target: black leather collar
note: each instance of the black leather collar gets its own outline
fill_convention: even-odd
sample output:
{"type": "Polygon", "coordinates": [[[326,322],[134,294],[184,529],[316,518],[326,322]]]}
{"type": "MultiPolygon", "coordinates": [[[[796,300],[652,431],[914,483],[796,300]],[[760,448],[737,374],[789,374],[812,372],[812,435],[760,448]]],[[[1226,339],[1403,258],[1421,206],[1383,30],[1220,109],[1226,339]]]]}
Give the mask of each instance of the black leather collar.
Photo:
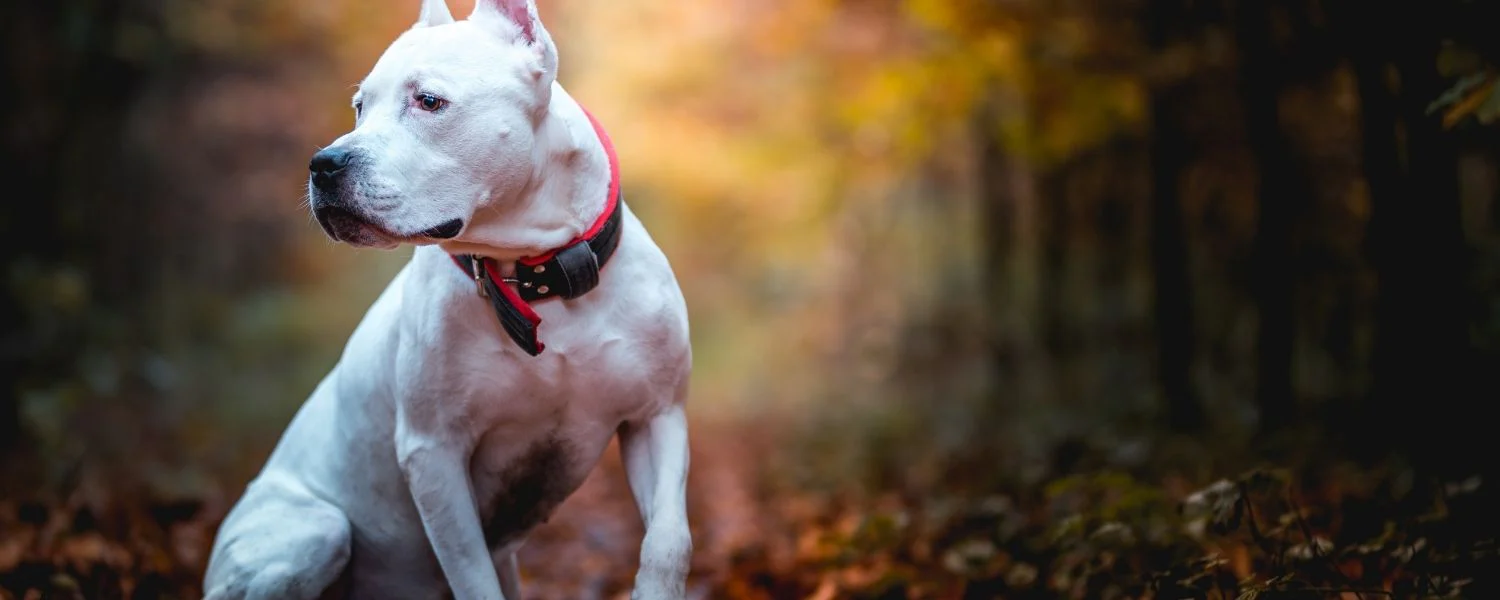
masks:
{"type": "Polygon", "coordinates": [[[480,296],[488,298],[506,332],[529,355],[536,356],[546,348],[536,335],[541,319],[528,303],[551,298],[574,299],[596,288],[602,270],[617,248],[621,237],[623,214],[623,199],[616,189],[616,198],[608,206],[609,213],[599,229],[592,235],[536,259],[522,259],[515,262],[514,277],[500,277],[493,260],[473,255],[456,255],[452,257],[457,265],[475,279],[480,296]]]}
{"type": "Polygon", "coordinates": [[[521,260],[516,263],[515,277],[522,299],[531,302],[555,296],[567,299],[577,298],[597,286],[600,271],[610,258],[619,244],[622,225],[622,197],[612,204],[612,212],[594,237],[580,240],[553,253],[540,262],[521,260]]]}

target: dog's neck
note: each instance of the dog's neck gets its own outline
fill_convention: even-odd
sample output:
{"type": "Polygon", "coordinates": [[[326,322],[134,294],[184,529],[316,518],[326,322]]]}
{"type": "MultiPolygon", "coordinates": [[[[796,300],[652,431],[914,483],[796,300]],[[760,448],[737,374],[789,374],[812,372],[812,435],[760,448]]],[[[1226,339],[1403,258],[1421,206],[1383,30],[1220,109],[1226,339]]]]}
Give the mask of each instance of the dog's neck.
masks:
{"type": "Polygon", "coordinates": [[[452,255],[471,254],[495,259],[501,265],[509,265],[520,257],[540,255],[566,244],[585,232],[605,209],[611,174],[603,145],[585,112],[558,84],[553,83],[550,103],[536,130],[530,181],[516,189],[512,197],[490,198],[483,202],[460,237],[440,243],[440,248],[452,255]]]}

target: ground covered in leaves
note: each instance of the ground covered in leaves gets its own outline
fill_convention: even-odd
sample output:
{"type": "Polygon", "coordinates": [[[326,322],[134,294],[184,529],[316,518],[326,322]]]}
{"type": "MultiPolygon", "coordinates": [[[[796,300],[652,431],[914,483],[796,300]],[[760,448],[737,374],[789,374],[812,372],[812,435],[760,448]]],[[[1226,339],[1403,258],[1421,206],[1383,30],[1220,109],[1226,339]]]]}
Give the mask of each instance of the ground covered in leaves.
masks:
{"type": "MultiPolygon", "coordinates": [[[[1427,495],[1395,469],[1369,468],[1306,473],[1264,468],[1199,481],[1105,470],[1058,475],[1036,489],[996,489],[983,493],[948,491],[842,494],[801,492],[777,484],[765,471],[767,447],[724,432],[701,432],[695,438],[690,504],[697,546],[689,597],[730,599],[945,598],[1499,598],[1497,549],[1479,478],[1443,483],[1427,495]]],[[[0,499],[0,598],[197,598],[212,532],[234,497],[146,501],[98,497],[39,501],[10,489],[0,499]]],[[[521,552],[527,599],[626,598],[642,530],[617,458],[611,451],[598,470],[521,552]]]]}

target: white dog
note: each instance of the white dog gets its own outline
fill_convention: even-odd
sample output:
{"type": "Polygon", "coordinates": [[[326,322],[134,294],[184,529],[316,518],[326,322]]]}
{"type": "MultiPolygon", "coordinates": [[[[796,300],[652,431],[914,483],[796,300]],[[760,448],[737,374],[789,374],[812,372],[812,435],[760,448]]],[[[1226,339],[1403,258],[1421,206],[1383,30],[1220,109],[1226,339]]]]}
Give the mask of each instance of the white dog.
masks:
{"type": "Polygon", "coordinates": [[[356,128],[313,156],[309,188],[313,213],[330,237],[353,245],[392,248],[405,241],[417,245],[410,262],[381,295],[352,336],[339,362],[300,409],[263,469],[219,529],[205,581],[207,598],[520,599],[515,553],[531,529],[579,486],[617,433],[629,481],[646,527],[633,598],[682,598],[692,548],[685,507],[688,446],[683,402],[691,364],[685,303],[665,256],[619,198],[619,169],[605,132],[556,84],[557,53],[530,0],[479,0],[469,20],[454,22],[443,0],[424,0],[419,21],[385,51],[354,97],[356,128]]]}

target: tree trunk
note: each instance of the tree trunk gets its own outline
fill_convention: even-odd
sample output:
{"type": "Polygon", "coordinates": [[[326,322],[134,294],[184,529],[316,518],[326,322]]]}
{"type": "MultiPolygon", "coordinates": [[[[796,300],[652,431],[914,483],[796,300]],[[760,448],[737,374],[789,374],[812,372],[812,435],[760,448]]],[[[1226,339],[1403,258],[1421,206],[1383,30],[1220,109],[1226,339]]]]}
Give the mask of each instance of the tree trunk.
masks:
{"type": "Polygon", "coordinates": [[[1402,87],[1396,106],[1406,131],[1407,182],[1400,193],[1386,196],[1372,210],[1371,238],[1381,284],[1374,363],[1375,381],[1374,408],[1394,417],[1396,427],[1426,441],[1412,449],[1420,464],[1446,471],[1470,456],[1461,448],[1480,435],[1466,397],[1473,388],[1464,378],[1469,375],[1468,330],[1463,289],[1468,270],[1460,215],[1456,141],[1424,107],[1446,87],[1435,68],[1440,39],[1430,9],[1413,10],[1401,19],[1408,43],[1398,46],[1396,61],[1402,87]]]}
{"type": "MultiPolygon", "coordinates": [[[[31,328],[26,320],[20,300],[11,286],[0,287],[0,341],[0,460],[20,446],[20,377],[26,372],[25,359],[30,345],[28,337],[31,328]]],[[[0,205],[0,253],[10,262],[22,257],[28,243],[36,243],[39,227],[18,225],[35,221],[35,213],[49,213],[55,202],[35,202],[39,188],[35,173],[36,159],[27,156],[18,144],[7,139],[0,139],[0,172],[17,198],[31,198],[30,202],[12,201],[0,205]]],[[[18,37],[23,8],[19,3],[0,4],[0,43],[5,46],[0,52],[7,56],[21,50],[18,37]]],[[[9,64],[0,64],[0,93],[6,98],[16,98],[21,96],[19,68],[9,64]]],[[[15,137],[11,132],[20,131],[21,117],[14,108],[0,117],[0,131],[15,137]]]]}
{"type": "Polygon", "coordinates": [[[1479,366],[1468,337],[1465,284],[1469,271],[1461,219],[1456,140],[1425,107],[1446,87],[1435,66],[1448,16],[1435,7],[1404,11],[1393,5],[1381,8],[1351,2],[1339,4],[1341,20],[1346,22],[1361,104],[1364,173],[1373,203],[1366,244],[1379,279],[1375,344],[1372,362],[1373,382],[1368,408],[1352,419],[1352,436],[1361,454],[1371,459],[1396,450],[1415,460],[1421,484],[1482,472],[1492,481],[1495,469],[1484,445],[1486,421],[1474,413],[1489,400],[1477,395],[1479,366]],[[1400,92],[1393,92],[1389,83],[1393,69],[1400,92]]]}
{"type": "MultiPolygon", "coordinates": [[[[1184,107],[1186,91],[1180,82],[1170,82],[1153,91],[1150,104],[1152,124],[1150,153],[1151,167],[1151,259],[1154,290],[1154,316],[1157,347],[1157,372],[1167,410],[1168,425],[1173,431],[1185,432],[1198,430],[1204,425],[1205,415],[1192,381],[1195,329],[1187,256],[1188,252],[1180,186],[1191,148],[1178,114],[1184,107]]],[[[1148,42],[1154,51],[1163,51],[1169,42],[1172,26],[1180,12],[1175,0],[1156,0],[1148,6],[1146,18],[1148,42]]]]}
{"type": "Polygon", "coordinates": [[[4,385],[6,389],[0,391],[0,457],[4,457],[19,444],[20,431],[19,420],[19,403],[15,388],[14,371],[9,365],[10,359],[6,358],[7,364],[0,367],[0,385],[4,385]]]}
{"type": "Polygon", "coordinates": [[[1362,169],[1368,188],[1372,209],[1366,245],[1380,280],[1376,320],[1378,334],[1371,366],[1374,378],[1369,407],[1350,416],[1348,434],[1355,444],[1355,453],[1364,459],[1377,459],[1395,448],[1394,440],[1402,440],[1397,431],[1400,426],[1400,395],[1393,393],[1409,384],[1401,382],[1404,361],[1396,353],[1400,346],[1392,345],[1401,334],[1398,323],[1387,323],[1400,312],[1390,312],[1399,308],[1397,284],[1402,276],[1391,262],[1402,254],[1399,247],[1401,198],[1407,194],[1408,183],[1401,160],[1397,99],[1387,83],[1391,54],[1384,40],[1390,29],[1390,10],[1366,10],[1364,6],[1339,2],[1336,16],[1349,31],[1347,38],[1360,101],[1362,169]],[[1365,21],[1356,25],[1361,14],[1365,21]]]}
{"type": "MultiPolygon", "coordinates": [[[[0,43],[8,46],[0,55],[29,57],[28,61],[0,62],[0,93],[13,104],[0,119],[0,180],[5,181],[16,201],[0,207],[0,255],[13,262],[29,262],[46,270],[73,265],[93,280],[101,270],[97,247],[108,233],[140,230],[109,216],[141,214],[140,208],[97,200],[104,194],[89,194],[117,182],[107,165],[118,145],[135,71],[113,52],[122,2],[106,2],[86,4],[14,2],[0,6],[0,43]],[[92,215],[92,220],[75,221],[67,217],[72,213],[92,215]],[[59,38],[46,32],[68,30],[71,37],[59,38]]],[[[51,382],[71,374],[77,339],[92,334],[81,322],[45,322],[58,316],[26,314],[26,304],[16,293],[39,293],[35,290],[0,289],[0,428],[0,455],[20,448],[23,434],[20,418],[21,377],[51,382]]],[[[128,263],[140,263],[138,255],[111,258],[128,263]]],[[[148,265],[137,267],[140,272],[155,270],[148,265]]]]}
{"type": "Polygon", "coordinates": [[[1259,170],[1258,206],[1259,212],[1254,248],[1252,288],[1259,315],[1256,398],[1260,414],[1260,433],[1273,434],[1292,421],[1296,407],[1292,381],[1295,322],[1293,302],[1295,282],[1291,258],[1291,229],[1296,207],[1307,202],[1306,186],[1300,183],[1290,146],[1280,127],[1278,100],[1282,85],[1270,33],[1271,5],[1261,2],[1240,3],[1235,20],[1240,57],[1240,97],[1244,107],[1248,140],[1259,170]]]}
{"type": "Polygon", "coordinates": [[[990,344],[994,369],[1014,386],[1006,392],[1018,402],[1010,404],[1023,408],[1042,405],[1050,394],[1051,357],[1043,346],[1042,311],[1042,236],[1035,176],[1025,161],[1004,147],[999,136],[999,109],[989,107],[978,118],[981,212],[984,225],[984,256],[986,273],[990,280],[986,289],[991,299],[990,344]]]}
{"type": "Polygon", "coordinates": [[[1158,350],[1158,375],[1168,410],[1168,424],[1175,431],[1195,431],[1204,425],[1204,413],[1191,379],[1194,350],[1194,327],[1184,218],[1179,189],[1188,151],[1186,138],[1175,118],[1173,96],[1170,92],[1158,92],[1151,102],[1153,125],[1151,156],[1152,197],[1151,202],[1151,251],[1155,297],[1154,313],[1158,350]]]}

